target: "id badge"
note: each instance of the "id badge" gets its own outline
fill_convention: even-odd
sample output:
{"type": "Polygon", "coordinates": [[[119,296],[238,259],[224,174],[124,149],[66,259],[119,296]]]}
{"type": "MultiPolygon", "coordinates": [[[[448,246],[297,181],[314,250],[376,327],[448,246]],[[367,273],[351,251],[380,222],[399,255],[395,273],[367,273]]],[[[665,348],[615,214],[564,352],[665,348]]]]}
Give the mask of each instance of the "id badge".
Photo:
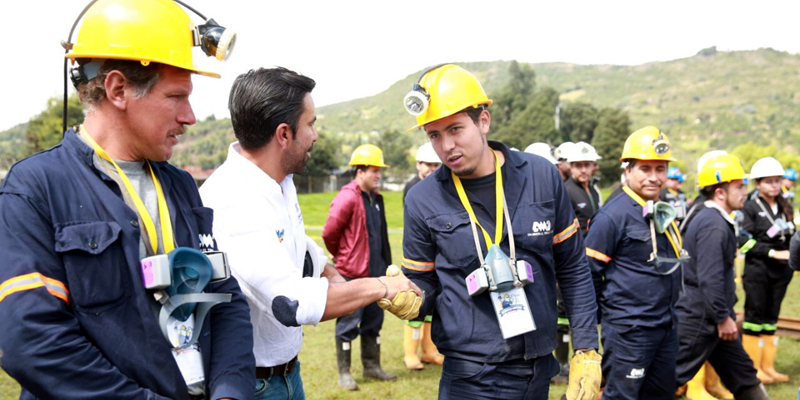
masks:
{"type": "Polygon", "coordinates": [[[504,339],[508,339],[537,329],[534,322],[526,294],[523,288],[516,288],[503,292],[489,292],[504,339]]]}
{"type": "Polygon", "coordinates": [[[773,224],[766,232],[766,233],[769,238],[773,238],[781,231],[780,227],[777,226],[777,222],[776,224],[773,224]]]}
{"type": "Polygon", "coordinates": [[[182,322],[172,317],[169,318],[168,325],[170,340],[173,347],[172,354],[175,359],[178,366],[187,386],[205,381],[204,374],[202,356],[197,342],[190,346],[185,348],[178,348],[176,347],[185,345],[191,337],[194,327],[194,315],[182,322]]]}

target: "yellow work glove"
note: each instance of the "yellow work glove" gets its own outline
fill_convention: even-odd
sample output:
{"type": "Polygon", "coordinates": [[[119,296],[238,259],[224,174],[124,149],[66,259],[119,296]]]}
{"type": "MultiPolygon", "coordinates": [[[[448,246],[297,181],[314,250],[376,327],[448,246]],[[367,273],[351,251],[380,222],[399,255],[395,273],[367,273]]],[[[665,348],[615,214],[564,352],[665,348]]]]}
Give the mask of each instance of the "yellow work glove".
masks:
{"type": "Polygon", "coordinates": [[[410,320],[416,318],[419,314],[419,310],[423,300],[412,290],[398,292],[396,295],[391,301],[385,298],[379,300],[378,304],[381,308],[390,312],[399,318],[405,320],[410,320]]]}
{"type": "Polygon", "coordinates": [[[594,350],[591,350],[575,355],[570,362],[569,383],[566,395],[567,400],[595,400],[598,396],[600,392],[600,386],[602,378],[601,359],[601,355],[594,350]]]}
{"type": "MultiPolygon", "coordinates": [[[[378,300],[379,307],[390,312],[399,318],[405,320],[410,320],[417,317],[423,300],[412,290],[398,292],[392,300],[385,298],[378,300]]],[[[396,276],[403,275],[400,268],[392,264],[387,269],[387,276],[391,277],[396,276]]]]}

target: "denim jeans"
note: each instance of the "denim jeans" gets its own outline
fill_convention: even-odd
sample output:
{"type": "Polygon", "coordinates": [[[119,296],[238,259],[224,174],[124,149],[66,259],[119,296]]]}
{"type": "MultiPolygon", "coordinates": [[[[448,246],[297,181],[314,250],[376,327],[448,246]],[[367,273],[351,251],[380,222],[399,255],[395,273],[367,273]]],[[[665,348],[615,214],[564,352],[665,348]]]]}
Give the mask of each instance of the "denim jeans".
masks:
{"type": "Polygon", "coordinates": [[[255,400],[304,400],[305,398],[302,379],[300,373],[300,362],[298,361],[293,371],[286,376],[272,376],[269,380],[261,379],[256,379],[255,392],[255,400]]]}

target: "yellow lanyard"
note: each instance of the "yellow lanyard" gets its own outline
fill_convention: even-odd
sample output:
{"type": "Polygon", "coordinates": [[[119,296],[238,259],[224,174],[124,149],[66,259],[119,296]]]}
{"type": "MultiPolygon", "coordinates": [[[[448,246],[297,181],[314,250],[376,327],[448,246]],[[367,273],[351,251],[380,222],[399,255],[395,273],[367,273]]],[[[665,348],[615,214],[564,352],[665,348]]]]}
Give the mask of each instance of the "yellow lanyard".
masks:
{"type": "Polygon", "coordinates": [[[495,239],[493,243],[490,237],[485,229],[481,225],[477,219],[467,197],[462,184],[460,178],[451,171],[451,176],[454,182],[460,201],[468,213],[470,218],[481,228],[487,245],[487,250],[493,244],[499,245],[502,237],[503,227],[503,204],[504,198],[501,168],[499,159],[494,151],[492,152],[495,158],[496,176],[496,222],[495,239]]]}
{"type": "Polygon", "coordinates": [[[679,195],[677,191],[670,188],[667,188],[668,192],[670,193],[677,198],[679,195]]]}
{"type": "MultiPolygon", "coordinates": [[[[675,252],[676,257],[680,257],[682,255],[678,248],[682,248],[682,238],[680,234],[675,221],[673,220],[671,223],[671,227],[673,228],[673,232],[677,239],[677,244],[670,234],[668,230],[664,232],[675,252]]],[[[645,207],[645,202],[642,198],[626,185],[622,188],[627,194],[641,206],[645,207]]],[[[657,240],[653,236],[652,240],[657,240]]]]}
{"type": "MultiPolygon", "coordinates": [[[[140,197],[135,190],[126,175],[113,159],[95,142],[82,124],[79,130],[85,134],[80,135],[94,150],[98,156],[112,164],[116,169],[125,187],[137,210],[139,216],[143,222],[151,247],[153,254],[156,254],[158,250],[158,237],[153,220],[143,203],[140,197]]],[[[160,184],[149,161],[150,160],[146,160],[156,191],[158,203],[158,210],[162,235],[163,248],[165,253],[171,252],[174,248],[174,241],[170,215],[164,194],[160,184]]]]}

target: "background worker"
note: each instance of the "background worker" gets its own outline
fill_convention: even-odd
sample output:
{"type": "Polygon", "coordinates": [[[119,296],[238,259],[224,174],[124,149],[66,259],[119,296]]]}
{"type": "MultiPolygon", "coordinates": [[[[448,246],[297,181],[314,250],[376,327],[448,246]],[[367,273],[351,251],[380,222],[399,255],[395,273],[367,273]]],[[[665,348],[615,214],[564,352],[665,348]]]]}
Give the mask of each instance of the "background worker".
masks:
{"type": "Polygon", "coordinates": [[[792,222],[793,211],[791,205],[781,194],[781,180],[785,172],[779,161],[771,157],[767,157],[757,160],[751,170],[750,178],[756,182],[758,194],[745,204],[742,228],[751,233],[757,242],[745,255],[745,267],[742,279],[745,292],[745,317],[743,325],[743,344],[758,371],[758,376],[764,384],[789,381],[789,377],[776,371],[774,365],[778,347],[778,338],[775,334],[780,307],[793,274],[792,270],[788,267],[789,251],[789,242],[794,232],[794,226],[792,222]]]}
{"type": "Polygon", "coordinates": [[[567,155],[567,161],[570,165],[570,177],[566,180],[565,185],[568,193],[575,213],[580,225],[582,234],[585,237],[588,227],[588,222],[601,206],[601,201],[599,192],[594,189],[592,179],[595,169],[596,161],[601,158],[593,147],[587,143],[583,142],[579,142],[571,147],[571,151],[567,155]]]}
{"type": "Polygon", "coordinates": [[[782,185],[781,190],[783,196],[791,201],[794,197],[793,188],[794,184],[798,177],[798,173],[795,169],[791,168],[786,168],[782,181],[782,185]]]}
{"type": "Polygon", "coordinates": [[[571,152],[572,148],[575,144],[572,142],[565,142],[560,145],[554,150],[554,156],[558,162],[556,165],[559,172],[562,177],[562,180],[565,181],[571,176],[571,165],[568,160],[568,156],[571,152]]]}
{"type": "Polygon", "coordinates": [[[680,189],[685,178],[684,174],[676,167],[669,167],[667,175],[667,179],[665,187],[660,194],[660,200],[670,204],[677,209],[682,207],[686,212],[687,208],[687,199],[685,193],[680,189]]]}
{"type": "MultiPolygon", "coordinates": [[[[382,168],[389,168],[384,162],[382,151],[376,145],[364,144],[353,150],[350,162],[354,179],[340,190],[332,201],[330,211],[324,226],[322,236],[328,250],[334,258],[336,268],[345,280],[368,277],[382,277],[391,263],[391,251],[389,243],[383,198],[378,191],[382,168]]],[[[348,390],[358,389],[350,374],[351,356],[351,343],[356,337],[361,336],[361,354],[364,378],[391,381],[396,379],[396,375],[385,372],[381,367],[380,356],[380,333],[385,313],[375,302],[337,319],[335,332],[337,360],[339,372],[339,385],[348,390]]]]}
{"type": "Polygon", "coordinates": [[[601,312],[603,347],[603,373],[606,384],[603,396],[609,399],[672,399],[676,388],[676,359],[678,348],[676,312],[675,308],[681,284],[680,264],[684,255],[676,224],[669,218],[660,218],[661,212],[650,218],[643,217],[643,208],[647,201],[656,201],[666,179],[668,163],[673,160],[667,136],[651,125],[630,134],[624,145],[620,161],[628,163],[626,169],[627,183],[623,194],[610,201],[596,213],[591,222],[586,241],[586,253],[589,258],[601,312]]]}
{"type": "Polygon", "coordinates": [[[436,154],[430,142],[426,142],[417,149],[416,156],[416,165],[417,174],[405,184],[403,191],[403,200],[404,202],[410,188],[431,174],[441,166],[441,161],[436,154]]]}
{"type": "Polygon", "coordinates": [[[213,208],[215,217],[214,234],[221,249],[227,252],[233,274],[241,283],[249,304],[255,339],[253,350],[256,359],[255,394],[257,399],[303,399],[305,395],[298,356],[302,346],[303,332],[301,325],[314,325],[355,311],[384,298],[395,299],[398,293],[416,288],[404,277],[362,279],[346,282],[327,261],[322,249],[306,235],[303,217],[292,175],[304,172],[318,136],[314,127],[316,116],[311,92],[316,85],[312,79],[284,68],[251,70],[234,80],[229,99],[231,121],[237,141],[230,145],[227,158],[203,185],[200,191],[206,205],[213,208]]]}
{"type": "Polygon", "coordinates": [[[531,154],[537,155],[544,158],[548,161],[554,165],[558,165],[558,161],[554,158],[552,154],[552,150],[549,144],[541,142],[536,142],[526,147],[525,152],[531,154]]]}
{"type": "MultiPolygon", "coordinates": [[[[419,370],[424,369],[423,363],[430,363],[438,365],[443,365],[444,358],[438,351],[431,337],[432,312],[419,320],[407,321],[404,330],[404,363],[409,370],[419,370]],[[422,358],[418,357],[418,348],[422,346],[422,358]]],[[[404,202],[409,189],[434,172],[441,166],[441,162],[434,150],[430,142],[426,142],[418,148],[416,155],[416,161],[417,175],[405,184],[403,195],[404,202]]]]}
{"type": "MultiPolygon", "coordinates": [[[[213,214],[204,207],[191,176],[168,163],[180,135],[196,121],[189,99],[193,90],[192,77],[195,73],[219,78],[218,74],[196,68],[192,55],[194,36],[203,32],[177,3],[169,0],[104,0],[93,3],[83,15],[75,43],[67,43],[67,58],[72,61],[71,76],[86,112],[83,124],[68,130],[60,144],[15,164],[0,187],[0,310],[0,353],[3,368],[22,385],[22,399],[252,399],[254,370],[252,329],[245,300],[234,277],[209,280],[210,262],[203,252],[217,250],[212,236],[213,214]],[[147,257],[169,254],[183,260],[180,266],[168,261],[171,278],[188,269],[204,273],[193,283],[205,292],[196,297],[227,297],[202,317],[196,302],[171,312],[156,299],[168,300],[167,296],[184,293],[179,281],[168,279],[163,290],[147,290],[141,260],[147,257]]],[[[206,53],[228,56],[222,42],[203,36],[206,53]]]]}
{"type": "Polygon", "coordinates": [[[704,400],[717,398],[758,399],[768,399],[750,359],[738,339],[738,328],[735,321],[736,290],[734,261],[737,253],[737,224],[731,216],[734,210],[742,208],[746,199],[747,189],[743,182],[745,174],[740,160],[735,156],[725,154],[710,158],[698,173],[698,185],[703,195],[707,199],[684,229],[684,245],[690,256],[684,270],[684,292],[677,304],[679,320],[678,333],[680,344],[677,362],[677,381],[679,386],[688,383],[686,396],[693,400],[704,400]],[[706,361],[710,361],[725,385],[732,393],[714,387],[712,393],[706,392],[706,361]]]}
{"type": "MultiPolygon", "coordinates": [[[[594,349],[597,345],[596,308],[581,236],[560,175],[550,162],[541,157],[511,150],[501,143],[486,140],[492,117],[486,108],[492,103],[475,77],[459,66],[446,64],[425,71],[406,98],[405,105],[417,118],[417,128],[423,128],[444,165],[409,191],[404,211],[403,270],[428,296],[423,305],[424,312],[435,303],[433,337],[438,349],[446,356],[439,387],[439,399],[547,399],[551,377],[558,373],[558,366],[552,355],[556,342],[555,282],[559,281],[572,325],[576,352],[570,371],[569,400],[596,398],[600,377],[599,356],[594,349]],[[468,274],[480,279],[482,260],[489,259],[496,271],[510,272],[513,258],[531,264],[532,283],[502,290],[466,284],[468,274]]],[[[510,285],[510,280],[497,281],[496,285],[510,285]]]]}

